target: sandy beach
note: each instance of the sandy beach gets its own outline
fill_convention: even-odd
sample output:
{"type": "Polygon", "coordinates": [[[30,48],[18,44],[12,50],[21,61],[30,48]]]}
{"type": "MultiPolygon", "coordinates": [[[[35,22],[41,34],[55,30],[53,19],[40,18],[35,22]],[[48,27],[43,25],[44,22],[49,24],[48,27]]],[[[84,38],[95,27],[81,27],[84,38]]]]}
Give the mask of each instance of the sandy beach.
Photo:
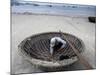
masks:
{"type": "MultiPolygon", "coordinates": [[[[22,40],[23,41],[26,37],[32,36],[30,35],[46,32],[52,32],[61,30],[63,32],[72,34],[76,36],[82,40],[84,42],[85,46],[86,49],[84,50],[83,55],[86,59],[92,66],[93,68],[97,67],[95,65],[95,59],[96,61],[95,56],[95,29],[96,25],[95,23],[91,23],[88,21],[88,17],[81,17],[83,16],[77,17],[60,16],[46,15],[30,15],[16,14],[12,14],[12,24],[11,31],[12,29],[11,33],[12,33],[11,35],[12,39],[11,41],[12,45],[11,50],[12,57],[11,64],[12,62],[11,67],[11,71],[13,74],[24,73],[42,72],[44,72],[39,69],[38,69],[30,63],[21,57],[18,53],[18,46],[22,40]]],[[[85,69],[85,67],[83,65],[78,62],[75,63],[69,67],[66,67],[66,70],[74,70],[85,69]]]]}

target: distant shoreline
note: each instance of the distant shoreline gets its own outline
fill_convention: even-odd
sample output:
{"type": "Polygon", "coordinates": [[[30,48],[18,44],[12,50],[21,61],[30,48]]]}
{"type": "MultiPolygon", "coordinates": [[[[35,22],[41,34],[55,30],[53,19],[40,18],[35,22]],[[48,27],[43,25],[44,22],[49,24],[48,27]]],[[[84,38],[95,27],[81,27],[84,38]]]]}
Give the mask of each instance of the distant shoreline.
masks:
{"type": "Polygon", "coordinates": [[[94,16],[95,18],[96,14],[96,6],[89,5],[85,5],[73,4],[67,4],[53,3],[38,2],[33,2],[27,1],[29,2],[23,1],[22,2],[18,1],[20,2],[15,2],[13,3],[12,1],[11,12],[13,14],[22,14],[31,15],[38,14],[43,15],[41,14],[50,15],[55,15],[59,16],[57,15],[66,16],[81,16],[83,17],[94,16]]]}
{"type": "MultiPolygon", "coordinates": [[[[59,16],[72,17],[91,17],[89,16],[91,15],[84,15],[86,16],[82,15],[69,15],[57,14],[51,14],[47,13],[49,14],[43,13],[39,14],[41,13],[31,13],[29,12],[25,13],[27,12],[23,13],[18,13],[14,12],[10,14],[15,15],[45,15],[49,16],[47,15],[52,16],[59,16]]],[[[97,17],[95,16],[91,16],[92,17],[97,17]]]]}

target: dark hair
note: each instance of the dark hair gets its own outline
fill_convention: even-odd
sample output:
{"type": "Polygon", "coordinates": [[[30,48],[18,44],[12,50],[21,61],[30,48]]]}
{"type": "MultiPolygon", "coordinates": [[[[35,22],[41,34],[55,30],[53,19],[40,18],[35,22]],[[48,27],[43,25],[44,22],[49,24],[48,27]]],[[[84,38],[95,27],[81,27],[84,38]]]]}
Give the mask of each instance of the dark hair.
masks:
{"type": "Polygon", "coordinates": [[[61,43],[63,42],[58,42],[56,39],[55,43],[54,50],[56,50],[60,49],[63,44],[61,43]]]}

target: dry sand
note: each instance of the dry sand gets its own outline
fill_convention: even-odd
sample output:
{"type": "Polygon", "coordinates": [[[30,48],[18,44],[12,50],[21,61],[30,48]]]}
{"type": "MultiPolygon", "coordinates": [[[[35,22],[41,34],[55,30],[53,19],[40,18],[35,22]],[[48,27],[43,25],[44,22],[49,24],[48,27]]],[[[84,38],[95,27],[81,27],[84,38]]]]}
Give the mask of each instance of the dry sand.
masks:
{"type": "MultiPolygon", "coordinates": [[[[57,31],[61,30],[61,31],[72,34],[83,40],[84,43],[86,48],[83,54],[84,56],[91,65],[95,68],[95,25],[96,27],[95,23],[92,23],[88,22],[88,18],[86,17],[74,17],[62,16],[58,16],[42,15],[23,15],[13,14],[12,17],[12,44],[11,51],[12,57],[12,61],[10,62],[12,62],[11,66],[13,75],[14,74],[21,73],[25,73],[40,72],[44,72],[40,70],[33,66],[32,65],[32,64],[27,61],[24,60],[18,53],[18,44],[27,37],[31,36],[31,35],[44,32],[48,32],[51,31],[49,32],[57,31]]],[[[72,70],[85,69],[83,65],[82,65],[78,62],[77,62],[71,66],[67,67],[66,70],[72,70]]]]}

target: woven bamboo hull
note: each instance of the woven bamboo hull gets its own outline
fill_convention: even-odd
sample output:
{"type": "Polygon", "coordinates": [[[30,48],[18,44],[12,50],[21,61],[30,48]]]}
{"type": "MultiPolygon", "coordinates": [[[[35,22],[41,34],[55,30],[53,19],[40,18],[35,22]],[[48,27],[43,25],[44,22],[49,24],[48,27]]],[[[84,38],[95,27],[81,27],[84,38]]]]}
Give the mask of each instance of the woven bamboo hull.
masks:
{"type": "MultiPolygon", "coordinates": [[[[63,70],[64,67],[73,63],[77,61],[78,60],[75,54],[70,46],[70,45],[67,44],[65,48],[64,49],[59,51],[55,51],[53,56],[52,58],[49,51],[50,45],[49,47],[50,41],[50,39],[53,37],[57,36],[62,38],[63,39],[60,33],[58,32],[51,32],[47,33],[44,33],[36,35],[31,36],[22,41],[18,47],[19,49],[19,51],[24,58],[29,61],[34,65],[43,70],[52,71],[56,71],[63,70]],[[69,58],[66,59],[66,58],[62,60],[59,58],[63,55],[67,55],[69,58]]],[[[82,40],[81,40],[78,38],[74,36],[69,34],[63,33],[66,37],[73,45],[80,53],[83,52],[84,48],[84,44],[83,44],[82,40]]]]}

